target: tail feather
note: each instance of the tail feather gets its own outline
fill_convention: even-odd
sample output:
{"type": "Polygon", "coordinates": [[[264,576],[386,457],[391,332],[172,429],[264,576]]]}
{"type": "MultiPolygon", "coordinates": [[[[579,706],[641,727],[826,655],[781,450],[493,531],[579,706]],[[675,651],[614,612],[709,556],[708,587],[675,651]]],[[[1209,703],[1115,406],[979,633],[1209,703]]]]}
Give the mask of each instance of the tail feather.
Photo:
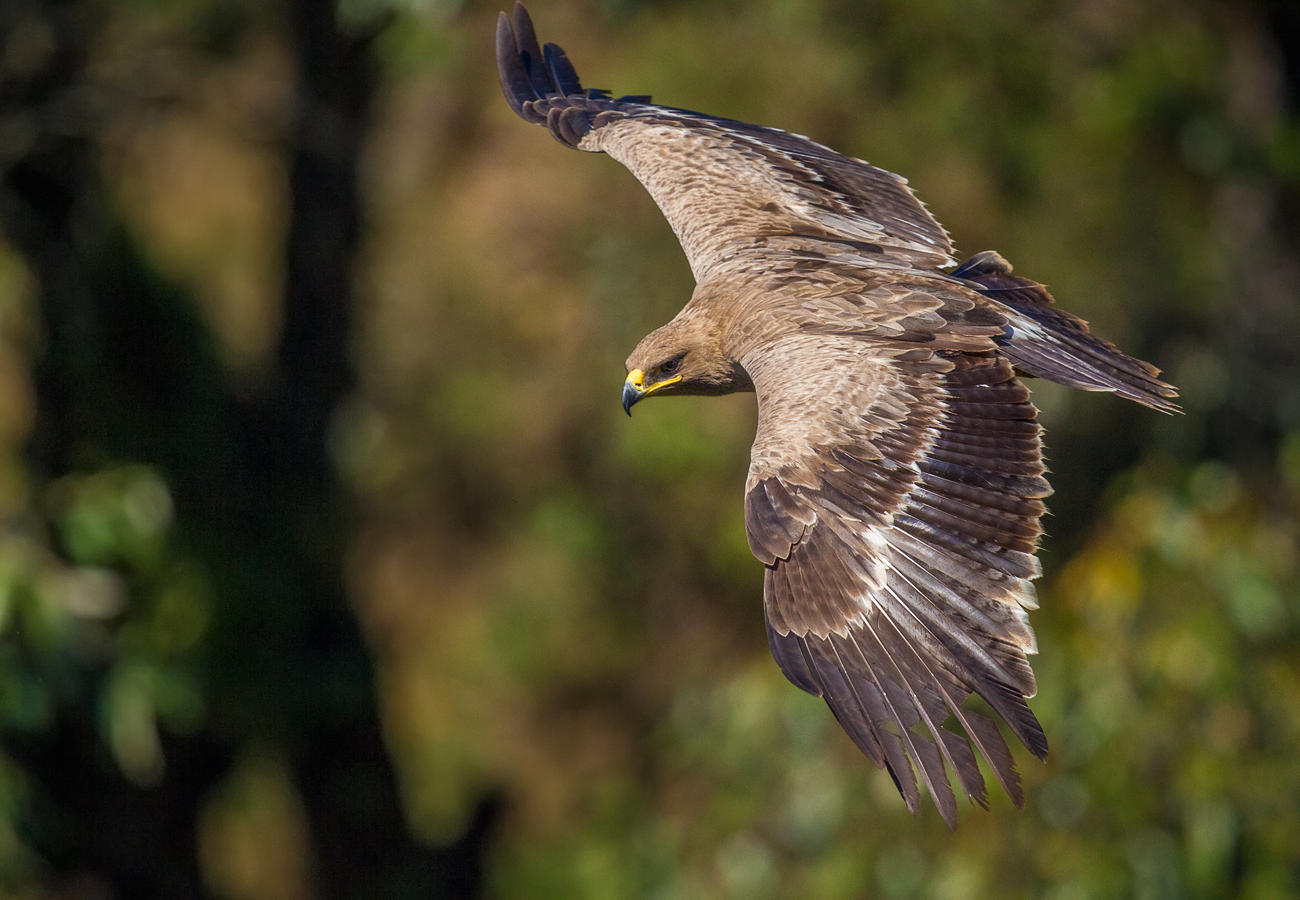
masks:
{"type": "Polygon", "coordinates": [[[996,252],[989,251],[973,256],[952,272],[952,276],[972,283],[982,293],[1009,310],[1010,334],[999,342],[1009,360],[1024,373],[1083,390],[1106,391],[1165,412],[1178,412],[1176,388],[1158,379],[1159,369],[1125,354],[1115,346],[1091,334],[1085,321],[1055,306],[1053,298],[1042,284],[1013,275],[1011,265],[996,252]]]}

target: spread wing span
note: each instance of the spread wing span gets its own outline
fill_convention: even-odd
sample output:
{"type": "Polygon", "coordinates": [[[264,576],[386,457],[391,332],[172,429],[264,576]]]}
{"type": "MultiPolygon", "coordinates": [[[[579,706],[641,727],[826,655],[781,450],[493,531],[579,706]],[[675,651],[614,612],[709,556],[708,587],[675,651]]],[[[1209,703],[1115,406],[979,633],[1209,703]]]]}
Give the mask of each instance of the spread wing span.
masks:
{"type": "Polygon", "coordinates": [[[653,104],[649,98],[584,89],[562,49],[539,45],[526,10],[518,4],[498,22],[497,57],[503,90],[514,111],[572,148],[609,154],[628,167],[647,188],[680,239],[699,284],[691,301],[675,320],[647,337],[629,360],[624,409],[647,392],[720,393],[753,388],[758,394],[759,423],[746,490],[745,521],[751,550],[766,565],[764,599],[770,649],[794,685],[824,698],[858,748],[890,773],[914,813],[923,783],[949,827],[956,827],[956,801],[950,777],[978,804],[987,802],[979,755],[1018,807],[1025,799],[1010,751],[996,723],[965,704],[976,693],[1037,758],[1048,753],[1044,732],[1025,701],[1037,690],[1027,656],[1037,651],[1025,610],[1036,608],[1037,547],[1047,485],[1035,408],[1017,372],[1088,390],[1109,391],[1160,410],[1174,412],[1176,391],[1157,378],[1158,370],[1090,334],[1085,322],[1059,308],[1043,285],[1017,276],[997,253],[979,253],[947,274],[952,244],[901,178],[794,134],[653,104]]]}
{"type": "Polygon", "coordinates": [[[512,108],[527,121],[546,124],[553,136],[568,147],[609,154],[629,168],[651,194],[681,241],[697,281],[720,262],[761,246],[765,236],[796,234],[847,243],[877,257],[881,264],[940,266],[952,263],[949,236],[913,195],[901,177],[789,132],[652,104],[648,96],[610,97],[607,91],[584,88],[563,50],[554,44],[539,45],[528,12],[517,2],[512,16],[500,15],[495,45],[502,87],[512,108]]]}

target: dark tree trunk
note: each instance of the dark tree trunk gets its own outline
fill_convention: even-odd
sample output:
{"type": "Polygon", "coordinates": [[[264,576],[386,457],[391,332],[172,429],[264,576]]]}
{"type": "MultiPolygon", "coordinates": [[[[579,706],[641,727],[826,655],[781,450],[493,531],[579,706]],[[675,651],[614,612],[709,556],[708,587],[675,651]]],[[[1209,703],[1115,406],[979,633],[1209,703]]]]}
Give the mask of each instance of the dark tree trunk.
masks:
{"type": "Polygon", "coordinates": [[[49,729],[4,735],[5,749],[32,779],[35,799],[23,832],[60,883],[123,898],[205,897],[195,851],[195,827],[203,802],[227,774],[235,752],[252,741],[282,748],[303,797],[314,846],[316,891],[323,898],[479,896],[482,858],[496,804],[486,800],[464,839],[447,848],[424,847],[412,839],[404,822],[396,779],[381,736],[369,653],[346,598],[343,568],[349,521],[347,498],[327,456],[328,430],[337,405],[354,384],[349,358],[352,265],[361,237],[357,168],[377,73],[369,37],[344,34],[335,26],[333,1],[295,0],[288,12],[299,43],[298,118],[290,154],[291,212],[283,328],[273,383],[254,399],[238,399],[187,299],[149,271],[107,203],[96,163],[93,121],[87,118],[78,129],[44,127],[43,113],[75,95],[96,29],[89,3],[25,0],[0,11],[1,39],[20,21],[47,21],[54,47],[38,68],[0,82],[0,113],[28,116],[37,136],[18,157],[4,159],[0,222],[38,281],[44,346],[33,373],[39,409],[29,456],[36,480],[43,482],[119,459],[148,463],[162,471],[173,494],[179,549],[202,563],[217,600],[199,668],[210,714],[198,734],[164,737],[166,775],[151,789],[125,781],[105,750],[94,715],[102,668],[83,666],[49,729]]]}
{"type": "Polygon", "coordinates": [[[299,41],[299,117],[291,167],[292,222],[289,237],[285,321],[279,356],[282,392],[274,409],[286,447],[295,448],[281,477],[292,493],[285,511],[304,532],[302,546],[328,548],[319,571],[326,576],[316,584],[307,636],[312,660],[326,663],[309,711],[292,760],[309,814],[317,854],[318,890],[323,898],[351,898],[369,896],[467,897],[479,895],[482,843],[495,805],[486,801],[465,842],[439,852],[413,843],[404,824],[395,778],[383,744],[371,687],[373,680],[366,649],[343,592],[343,496],[326,453],[329,422],[339,402],[353,385],[348,343],[352,295],[352,263],[360,246],[361,220],[357,173],[376,76],[370,37],[342,34],[334,20],[335,4],[326,0],[295,0],[292,10],[299,41]],[[320,533],[322,514],[334,521],[327,534],[320,533]]]}

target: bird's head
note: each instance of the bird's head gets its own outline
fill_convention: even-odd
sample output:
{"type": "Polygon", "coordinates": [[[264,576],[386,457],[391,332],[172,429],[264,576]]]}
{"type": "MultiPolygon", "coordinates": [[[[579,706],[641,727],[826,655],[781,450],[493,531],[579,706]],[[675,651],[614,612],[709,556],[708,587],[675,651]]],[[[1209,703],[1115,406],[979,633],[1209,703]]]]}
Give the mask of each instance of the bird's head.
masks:
{"type": "Polygon", "coordinates": [[[643,339],[627,360],[628,375],[622,390],[622,407],[630,415],[631,406],[650,395],[715,395],[753,389],[749,378],[739,366],[726,358],[717,331],[708,320],[697,317],[679,317],[643,339]]]}

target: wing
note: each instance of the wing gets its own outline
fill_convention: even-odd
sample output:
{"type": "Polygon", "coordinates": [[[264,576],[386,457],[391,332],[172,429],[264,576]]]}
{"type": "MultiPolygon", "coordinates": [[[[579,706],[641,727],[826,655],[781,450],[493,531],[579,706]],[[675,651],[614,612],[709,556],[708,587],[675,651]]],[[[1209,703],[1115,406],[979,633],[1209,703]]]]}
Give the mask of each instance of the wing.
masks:
{"type": "Polygon", "coordinates": [[[956,828],[955,802],[945,763],[967,795],[984,806],[987,792],[975,758],[977,749],[1018,807],[1025,801],[1011,755],[995,723],[962,705],[973,692],[984,698],[1032,753],[1043,759],[1047,751],[1045,735],[1025,701],[1036,689],[1026,655],[1036,651],[1025,610],[1037,606],[1032,581],[1040,572],[1035,553],[1047,493],[1035,410],[1007,359],[998,354],[989,338],[985,352],[933,351],[921,345],[799,334],[778,343],[748,365],[760,399],[759,423],[744,506],[751,550],[766,565],[765,606],[771,650],[787,677],[801,689],[823,697],[859,749],[892,775],[910,810],[920,809],[916,769],[948,826],[956,828]]]}
{"type": "Polygon", "coordinates": [[[1055,306],[1054,300],[1043,285],[1012,274],[1012,266],[996,252],[986,251],[963,262],[950,276],[965,281],[1008,311],[1010,330],[1005,339],[998,341],[1018,370],[1065,385],[1091,391],[1109,391],[1164,412],[1177,412],[1177,389],[1157,379],[1159,368],[1128,356],[1113,345],[1091,334],[1085,321],[1055,306]]]}
{"type": "Polygon", "coordinates": [[[553,44],[539,47],[531,19],[521,3],[516,3],[512,17],[499,16],[496,49],[502,88],[511,107],[528,122],[545,123],[556,138],[569,147],[608,154],[629,168],[653,196],[680,240],[697,281],[722,261],[743,257],[747,250],[769,247],[772,240],[788,235],[848,244],[884,266],[937,268],[952,263],[950,238],[908,189],[905,179],[791,133],[653,104],[647,96],[610,97],[606,91],[584,89],[563,50],[553,44]]]}

